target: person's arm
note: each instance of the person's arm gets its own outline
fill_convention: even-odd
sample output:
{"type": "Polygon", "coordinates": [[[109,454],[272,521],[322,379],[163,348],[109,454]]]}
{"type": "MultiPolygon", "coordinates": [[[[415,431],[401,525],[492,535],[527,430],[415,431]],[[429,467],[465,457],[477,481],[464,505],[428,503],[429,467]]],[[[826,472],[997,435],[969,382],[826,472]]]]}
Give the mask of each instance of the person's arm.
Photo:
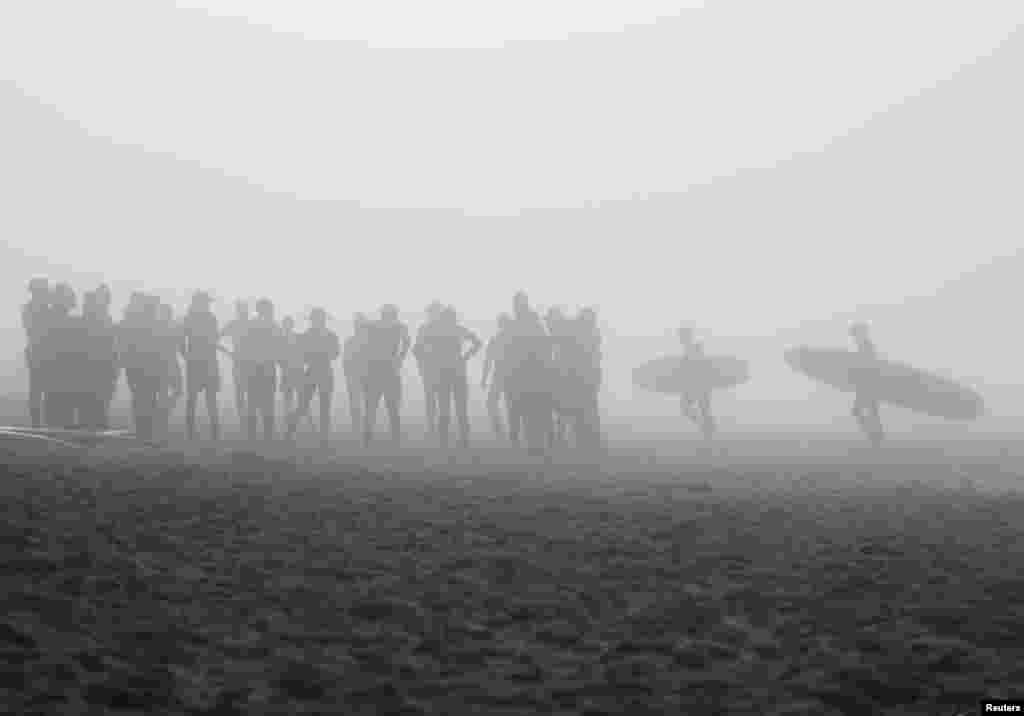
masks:
{"type": "Polygon", "coordinates": [[[341,354],[341,348],[340,341],[337,335],[333,331],[330,335],[329,361],[333,363],[334,361],[338,359],[341,354]]]}
{"type": "Polygon", "coordinates": [[[469,360],[475,356],[480,350],[483,344],[477,335],[472,331],[468,329],[464,329],[464,339],[472,343],[467,353],[461,357],[464,362],[469,360]]]}
{"type": "Polygon", "coordinates": [[[496,338],[492,337],[489,341],[486,348],[484,362],[482,370],[481,388],[486,389],[487,385],[495,360],[494,354],[495,350],[495,344],[496,338]]]}
{"type": "Polygon", "coordinates": [[[425,358],[426,344],[425,338],[426,334],[425,326],[421,326],[418,330],[415,342],[411,352],[417,360],[421,361],[425,358]]]}
{"type": "Polygon", "coordinates": [[[401,340],[397,359],[397,363],[400,367],[405,359],[411,347],[411,338],[408,330],[406,326],[402,325],[401,340]]]}

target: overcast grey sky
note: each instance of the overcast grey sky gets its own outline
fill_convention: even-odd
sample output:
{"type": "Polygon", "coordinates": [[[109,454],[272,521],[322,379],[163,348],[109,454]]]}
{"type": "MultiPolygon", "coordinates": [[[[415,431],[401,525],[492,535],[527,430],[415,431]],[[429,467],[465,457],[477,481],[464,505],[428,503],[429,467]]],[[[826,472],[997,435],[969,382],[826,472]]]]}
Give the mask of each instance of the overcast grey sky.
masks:
{"type": "Polygon", "coordinates": [[[393,299],[414,312],[437,295],[478,316],[492,316],[522,286],[541,303],[596,304],[617,328],[656,333],[684,318],[716,334],[766,334],[800,320],[933,291],[944,281],[1020,247],[1018,200],[1007,191],[1019,151],[1019,103],[1010,83],[1020,65],[1019,40],[1007,42],[1024,17],[1024,2],[360,3],[295,2],[31,1],[0,8],[0,59],[11,88],[41,103],[67,126],[52,126],[17,101],[28,120],[7,152],[23,152],[6,167],[15,195],[3,241],[72,264],[184,290],[215,285],[223,296],[271,294],[291,309],[324,302],[342,314],[393,299]],[[71,128],[84,135],[48,153],[71,128]],[[374,271],[390,260],[394,272],[383,281],[374,271]],[[199,250],[210,260],[191,266],[187,254],[199,250]],[[453,214],[409,212],[449,206],[453,214]]]}

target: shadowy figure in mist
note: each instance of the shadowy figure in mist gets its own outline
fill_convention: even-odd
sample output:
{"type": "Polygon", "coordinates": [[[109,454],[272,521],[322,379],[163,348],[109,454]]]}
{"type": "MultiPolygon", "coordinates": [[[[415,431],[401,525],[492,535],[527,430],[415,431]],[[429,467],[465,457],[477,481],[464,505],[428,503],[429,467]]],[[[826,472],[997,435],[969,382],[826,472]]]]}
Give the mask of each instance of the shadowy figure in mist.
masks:
{"type": "Polygon", "coordinates": [[[28,282],[29,301],[24,304],[21,311],[22,325],[26,335],[25,357],[29,382],[28,398],[30,422],[33,428],[42,428],[44,423],[44,413],[43,344],[47,333],[51,310],[51,295],[49,281],[42,277],[35,277],[28,282]]]}
{"type": "Polygon", "coordinates": [[[357,435],[363,428],[363,422],[362,418],[365,399],[363,392],[363,386],[365,374],[365,362],[368,321],[367,317],[360,312],[353,315],[353,333],[345,340],[343,348],[343,369],[352,429],[357,435]]]}
{"type": "Polygon", "coordinates": [[[569,396],[573,381],[571,357],[573,346],[572,325],[560,307],[550,307],[544,315],[544,324],[550,339],[551,355],[551,383],[553,404],[552,427],[550,443],[552,447],[565,445],[567,441],[567,429],[575,411],[569,396]]]}
{"type": "Polygon", "coordinates": [[[184,393],[184,380],[178,356],[182,340],[181,329],[174,317],[173,309],[169,304],[159,303],[157,310],[157,333],[156,338],[159,344],[163,368],[161,375],[161,384],[158,396],[158,410],[159,430],[163,433],[169,432],[171,415],[184,393]]]}
{"type": "Polygon", "coordinates": [[[187,313],[182,322],[182,338],[180,349],[185,361],[186,405],[186,430],[189,441],[196,438],[196,411],[199,394],[204,394],[212,438],[216,441],[220,436],[219,395],[221,381],[218,352],[224,350],[219,346],[220,334],[218,321],[211,309],[212,300],[209,294],[203,291],[194,293],[187,313]]]}
{"type": "Polygon", "coordinates": [[[603,444],[599,396],[603,383],[602,354],[602,338],[598,324],[596,311],[590,307],[582,308],[572,325],[573,347],[572,373],[579,388],[578,396],[580,401],[576,406],[578,413],[575,425],[576,439],[580,446],[599,449],[603,444]]]}
{"type": "Polygon", "coordinates": [[[80,350],[83,328],[80,318],[72,314],[77,305],[77,298],[73,289],[66,282],[55,285],[51,300],[51,306],[46,323],[46,332],[41,344],[45,422],[48,427],[69,429],[77,427],[80,421],[78,415],[81,394],[87,389],[84,380],[80,350]]]}
{"type": "Polygon", "coordinates": [[[281,323],[282,333],[282,347],[284,354],[281,364],[281,382],[280,391],[285,415],[290,416],[294,411],[302,389],[304,370],[302,350],[299,344],[300,337],[295,331],[293,318],[289,316],[282,319],[281,323]]]}
{"type": "Polygon", "coordinates": [[[444,309],[441,303],[435,300],[426,308],[426,322],[419,327],[412,352],[416,360],[417,366],[424,392],[424,401],[428,436],[433,436],[437,434],[438,424],[438,405],[440,386],[439,367],[427,353],[423,339],[425,335],[437,327],[444,309]]]}
{"type": "Polygon", "coordinates": [[[248,436],[256,440],[260,421],[263,425],[263,439],[268,442],[272,441],[275,435],[277,379],[277,369],[283,354],[281,332],[274,318],[274,305],[269,299],[263,298],[256,303],[256,316],[247,326],[242,343],[245,365],[244,370],[247,375],[246,394],[248,413],[248,436]]]}
{"type": "Polygon", "coordinates": [[[84,390],[80,395],[80,419],[83,427],[93,430],[109,430],[109,410],[116,387],[119,371],[116,328],[109,312],[109,299],[101,289],[86,293],[83,299],[82,318],[84,343],[81,348],[82,363],[81,370],[84,390]]]}
{"type": "Polygon", "coordinates": [[[504,374],[506,370],[504,353],[508,342],[513,322],[509,314],[503,313],[498,316],[496,334],[488,341],[485,351],[481,382],[481,388],[487,391],[486,405],[493,432],[499,440],[505,437],[505,422],[502,417],[503,402],[508,401],[504,383],[504,374]]]}
{"type": "Polygon", "coordinates": [[[553,430],[552,418],[553,408],[551,376],[551,349],[550,340],[538,315],[530,306],[526,293],[520,291],[514,296],[513,317],[509,340],[506,351],[507,365],[505,384],[509,397],[509,438],[514,444],[519,444],[520,432],[524,433],[527,446],[532,453],[545,453],[553,430]]]}
{"type": "Polygon", "coordinates": [[[468,384],[467,363],[482,347],[482,343],[475,333],[459,324],[457,313],[452,306],[442,309],[436,320],[422,331],[418,340],[417,347],[430,365],[436,384],[438,419],[438,434],[441,447],[448,448],[452,408],[453,403],[459,426],[460,446],[466,448],[469,444],[470,427],[468,413],[468,384]],[[462,352],[467,342],[470,348],[462,352]]]}
{"type": "Polygon", "coordinates": [[[136,435],[143,440],[153,440],[159,424],[159,394],[165,380],[166,368],[165,355],[161,344],[158,312],[159,302],[155,297],[136,292],[131,297],[118,330],[118,351],[125,369],[125,375],[131,394],[131,402],[136,435]]]}
{"type": "Polygon", "coordinates": [[[397,306],[387,305],[381,309],[381,318],[368,324],[365,348],[365,370],[363,380],[363,391],[365,398],[365,407],[363,441],[366,446],[371,444],[378,405],[383,397],[387,409],[393,444],[397,447],[401,439],[401,419],[400,415],[402,396],[401,368],[410,348],[411,340],[407,326],[399,321],[397,306]]]}
{"type": "Polygon", "coordinates": [[[240,422],[245,423],[248,415],[247,408],[247,393],[249,382],[247,357],[245,353],[246,334],[252,321],[247,303],[240,300],[235,302],[235,317],[224,326],[222,337],[227,337],[231,341],[232,363],[232,379],[234,388],[236,409],[240,422]]]}
{"type": "MultiPolygon", "coordinates": [[[[711,395],[710,390],[691,389],[681,395],[681,408],[682,414],[697,426],[706,440],[711,440],[716,430],[716,426],[711,407],[711,395]]],[[[693,328],[686,326],[681,326],[678,331],[679,340],[683,348],[683,356],[685,360],[697,362],[702,361],[705,357],[703,345],[695,339],[693,328]]]]}
{"type": "MultiPolygon", "coordinates": [[[[862,389],[857,391],[854,404],[851,413],[856,420],[859,427],[874,447],[880,446],[884,439],[884,429],[881,422],[879,401],[868,390],[862,389]]],[[[864,357],[874,360],[878,358],[875,346],[870,337],[867,325],[857,322],[850,327],[849,332],[855,344],[857,352],[864,357]]]]}
{"type": "Polygon", "coordinates": [[[332,401],[335,385],[333,363],[341,354],[338,336],[327,327],[327,315],[323,308],[314,308],[310,315],[310,328],[299,337],[299,346],[304,366],[298,409],[290,417],[288,428],[288,436],[293,437],[301,419],[308,415],[314,395],[318,397],[320,416],[319,428],[322,445],[326,445],[330,437],[332,401]]]}

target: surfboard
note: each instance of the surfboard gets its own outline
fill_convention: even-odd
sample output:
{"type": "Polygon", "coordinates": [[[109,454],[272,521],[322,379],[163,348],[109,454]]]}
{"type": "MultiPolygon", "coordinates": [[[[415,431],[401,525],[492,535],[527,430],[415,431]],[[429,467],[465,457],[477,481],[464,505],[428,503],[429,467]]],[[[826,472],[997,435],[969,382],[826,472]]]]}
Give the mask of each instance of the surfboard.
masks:
{"type": "Polygon", "coordinates": [[[843,391],[863,392],[881,402],[899,406],[921,413],[953,420],[972,420],[984,414],[984,401],[976,391],[953,381],[898,362],[872,358],[848,350],[799,347],[791,349],[784,354],[785,360],[792,369],[808,377],[843,391]]]}
{"type": "Polygon", "coordinates": [[[633,369],[632,379],[634,385],[645,390],[664,394],[677,395],[692,391],[699,392],[732,388],[750,380],[747,361],[731,356],[707,356],[697,359],[688,359],[678,355],[658,357],[633,369]]]}

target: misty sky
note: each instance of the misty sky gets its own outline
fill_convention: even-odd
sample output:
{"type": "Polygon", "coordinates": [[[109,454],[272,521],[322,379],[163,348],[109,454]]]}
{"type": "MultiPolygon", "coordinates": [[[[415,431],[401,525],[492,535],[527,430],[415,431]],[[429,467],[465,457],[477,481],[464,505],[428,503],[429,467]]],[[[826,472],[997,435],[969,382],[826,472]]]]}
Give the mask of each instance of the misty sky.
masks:
{"type": "MultiPolygon", "coordinates": [[[[190,224],[174,224],[175,244],[104,224],[117,211],[95,209],[95,221],[41,224],[29,213],[3,241],[78,266],[105,256],[104,270],[165,286],[217,288],[222,296],[272,294],[291,309],[324,302],[342,314],[393,300],[414,311],[439,294],[478,316],[492,316],[518,287],[528,288],[540,303],[597,304],[609,323],[657,333],[685,318],[720,334],[770,334],[774,328],[867,304],[892,303],[933,290],[945,280],[1020,247],[1019,231],[965,233],[965,215],[996,216],[985,203],[1008,176],[952,166],[949,177],[905,160],[899,180],[916,203],[900,214],[898,186],[866,203],[854,192],[888,181],[884,157],[930,131],[928,118],[889,127],[875,143],[872,166],[829,165],[845,139],[855,140],[997,52],[1024,19],[1020,2],[687,2],[350,3],[238,0],[52,2],[36,0],[0,8],[0,58],[10,84],[90,136],[244,183],[230,210],[252,217],[244,232],[201,230],[223,220],[200,215],[190,224]],[[374,213],[374,237],[331,237],[323,202],[337,199],[394,213],[374,213]],[[426,220],[398,209],[437,207],[466,211],[466,222],[426,220]],[[533,216],[516,224],[479,222],[477,216],[509,215],[539,207],[580,212],[533,216]],[[677,192],[687,203],[664,219],[640,200],[677,192]],[[286,272],[283,260],[316,251],[308,275],[286,272]],[[212,255],[208,266],[188,268],[178,253],[198,247],[212,255]],[[798,197],[771,195],[779,175],[790,193],[807,193],[807,220],[802,223],[798,197]],[[263,219],[310,216],[292,233],[263,219]],[[593,213],[613,199],[628,203],[619,215],[593,213]],[[223,269],[245,247],[245,272],[223,269]],[[371,269],[399,257],[386,282],[371,269]],[[910,222],[926,208],[928,226],[910,222]],[[268,210],[288,199],[296,208],[268,210]]],[[[144,211],[166,217],[181,209],[176,185],[160,183],[156,168],[129,190],[147,197],[144,211]]],[[[213,217],[224,201],[213,183],[202,199],[213,217]]],[[[104,161],[84,170],[105,188],[104,161]]],[[[957,147],[979,141],[977,136],[949,136],[957,147]]]]}

